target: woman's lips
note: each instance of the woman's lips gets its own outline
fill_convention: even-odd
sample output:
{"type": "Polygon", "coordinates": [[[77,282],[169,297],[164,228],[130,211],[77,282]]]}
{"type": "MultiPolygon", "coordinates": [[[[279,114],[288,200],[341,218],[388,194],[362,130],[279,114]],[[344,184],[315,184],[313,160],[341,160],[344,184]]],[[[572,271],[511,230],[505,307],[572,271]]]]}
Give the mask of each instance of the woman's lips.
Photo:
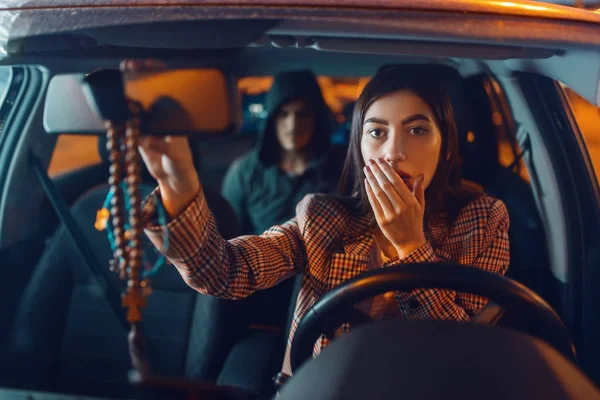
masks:
{"type": "Polygon", "coordinates": [[[403,179],[409,179],[413,176],[412,175],[402,170],[398,170],[394,169],[395,172],[403,179]]]}
{"type": "Polygon", "coordinates": [[[412,191],[413,188],[412,183],[412,175],[408,173],[401,170],[395,170],[395,171],[398,175],[404,182],[411,191],[412,191]]]}

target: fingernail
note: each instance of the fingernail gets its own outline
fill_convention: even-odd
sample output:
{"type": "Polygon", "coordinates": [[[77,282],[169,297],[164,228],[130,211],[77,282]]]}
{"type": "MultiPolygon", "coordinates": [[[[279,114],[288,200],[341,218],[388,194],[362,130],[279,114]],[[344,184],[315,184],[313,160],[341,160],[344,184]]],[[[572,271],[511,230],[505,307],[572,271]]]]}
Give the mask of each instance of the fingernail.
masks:
{"type": "Polygon", "coordinates": [[[374,165],[375,163],[376,162],[372,159],[371,158],[368,162],[370,163],[368,164],[374,165]]]}
{"type": "Polygon", "coordinates": [[[385,163],[383,159],[382,158],[378,158],[377,160],[379,164],[384,164],[385,163]]]}
{"type": "Polygon", "coordinates": [[[369,166],[368,165],[364,167],[364,171],[366,172],[370,172],[371,171],[369,166]]]}

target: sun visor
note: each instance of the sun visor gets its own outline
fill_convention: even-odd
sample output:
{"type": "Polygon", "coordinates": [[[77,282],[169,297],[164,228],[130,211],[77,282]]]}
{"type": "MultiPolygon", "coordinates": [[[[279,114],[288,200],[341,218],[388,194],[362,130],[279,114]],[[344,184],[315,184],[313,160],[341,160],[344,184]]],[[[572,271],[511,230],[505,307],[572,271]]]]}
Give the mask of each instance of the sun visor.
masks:
{"type": "MultiPolygon", "coordinates": [[[[6,9],[5,1],[0,1],[0,56],[58,51],[77,51],[94,48],[115,47],[146,49],[230,49],[243,48],[261,39],[267,31],[280,23],[275,19],[224,19],[217,15],[209,15],[198,6],[184,12],[182,7],[124,7],[118,10],[110,9],[100,13],[95,7],[69,8],[51,7],[43,9],[27,8],[29,1],[10,0],[6,9]]],[[[48,0],[48,7],[52,3],[48,0]]]]}
{"type": "Polygon", "coordinates": [[[249,43],[257,41],[262,38],[265,32],[276,24],[276,21],[254,20],[206,20],[200,24],[196,21],[171,21],[140,24],[132,24],[106,28],[86,29],[79,32],[105,45],[141,48],[188,49],[226,49],[246,47],[249,43]],[[146,24],[148,29],[143,29],[146,24]]]}

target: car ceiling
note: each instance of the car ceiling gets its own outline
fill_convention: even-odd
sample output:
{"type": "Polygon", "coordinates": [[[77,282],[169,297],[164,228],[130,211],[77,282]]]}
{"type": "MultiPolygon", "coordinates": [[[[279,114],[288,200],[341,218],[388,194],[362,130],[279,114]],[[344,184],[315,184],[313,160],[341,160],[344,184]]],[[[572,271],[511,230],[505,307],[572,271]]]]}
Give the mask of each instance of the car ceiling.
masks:
{"type": "MultiPolygon", "coordinates": [[[[262,10],[272,18],[260,18],[238,8],[232,9],[247,18],[209,19],[215,15],[205,10],[202,19],[197,15],[188,20],[164,21],[142,24],[105,26],[82,29],[62,26],[62,34],[37,34],[33,27],[48,19],[48,14],[18,18],[14,22],[15,29],[6,47],[9,54],[1,63],[38,63],[55,72],[87,71],[100,66],[113,66],[124,57],[154,57],[168,59],[172,66],[217,66],[239,76],[272,74],[280,70],[300,67],[313,69],[317,74],[337,76],[369,76],[382,64],[429,61],[453,64],[465,75],[486,70],[505,75],[517,71],[537,72],[561,81],[590,101],[600,103],[598,84],[600,77],[600,24],[582,24],[540,20],[503,18],[501,22],[491,17],[466,18],[458,14],[444,17],[420,14],[418,20],[411,20],[405,12],[386,12],[385,17],[362,9],[358,20],[356,10],[317,12],[298,9],[287,15],[280,10],[262,10]]],[[[84,19],[92,16],[78,11],[77,16],[84,19]]],[[[179,19],[181,10],[172,15],[179,19]]]]}
{"type": "Polygon", "coordinates": [[[384,10],[406,10],[456,12],[474,14],[485,14],[531,16],[538,18],[553,18],[565,20],[573,19],[578,20],[599,21],[599,17],[587,13],[578,7],[590,7],[598,4],[598,0],[551,0],[543,1],[515,0],[510,2],[499,0],[474,1],[470,0],[448,0],[426,1],[402,0],[220,0],[216,1],[212,0],[4,0],[0,10],[7,9],[17,11],[25,9],[58,9],[62,8],[77,9],[93,7],[113,8],[142,7],[163,8],[172,6],[189,8],[198,7],[209,7],[214,5],[240,7],[334,7],[338,9],[349,8],[384,10]],[[577,8],[562,6],[578,6],[577,8]]]}

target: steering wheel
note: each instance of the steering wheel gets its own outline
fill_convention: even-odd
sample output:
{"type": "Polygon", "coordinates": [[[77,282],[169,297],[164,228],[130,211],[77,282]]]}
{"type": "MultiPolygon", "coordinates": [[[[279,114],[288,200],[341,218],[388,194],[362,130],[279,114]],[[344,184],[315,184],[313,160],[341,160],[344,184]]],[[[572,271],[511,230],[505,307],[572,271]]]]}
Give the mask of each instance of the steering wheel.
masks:
{"type": "MultiPolygon", "coordinates": [[[[383,293],[391,291],[409,291],[420,288],[438,288],[470,293],[486,297],[500,305],[507,314],[522,317],[517,320],[523,325],[523,321],[537,329],[532,334],[546,341],[571,360],[575,360],[575,350],[568,331],[555,311],[536,293],[516,281],[476,268],[454,263],[415,263],[377,269],[364,273],[341,284],[326,294],[308,311],[297,328],[292,344],[290,358],[292,371],[296,370],[302,363],[311,358],[315,341],[323,334],[333,339],[335,330],[347,321],[358,325],[371,321],[368,317],[357,317],[358,313],[354,304],[383,293]]],[[[527,332],[526,326],[520,326],[516,328],[527,332]]]]}

